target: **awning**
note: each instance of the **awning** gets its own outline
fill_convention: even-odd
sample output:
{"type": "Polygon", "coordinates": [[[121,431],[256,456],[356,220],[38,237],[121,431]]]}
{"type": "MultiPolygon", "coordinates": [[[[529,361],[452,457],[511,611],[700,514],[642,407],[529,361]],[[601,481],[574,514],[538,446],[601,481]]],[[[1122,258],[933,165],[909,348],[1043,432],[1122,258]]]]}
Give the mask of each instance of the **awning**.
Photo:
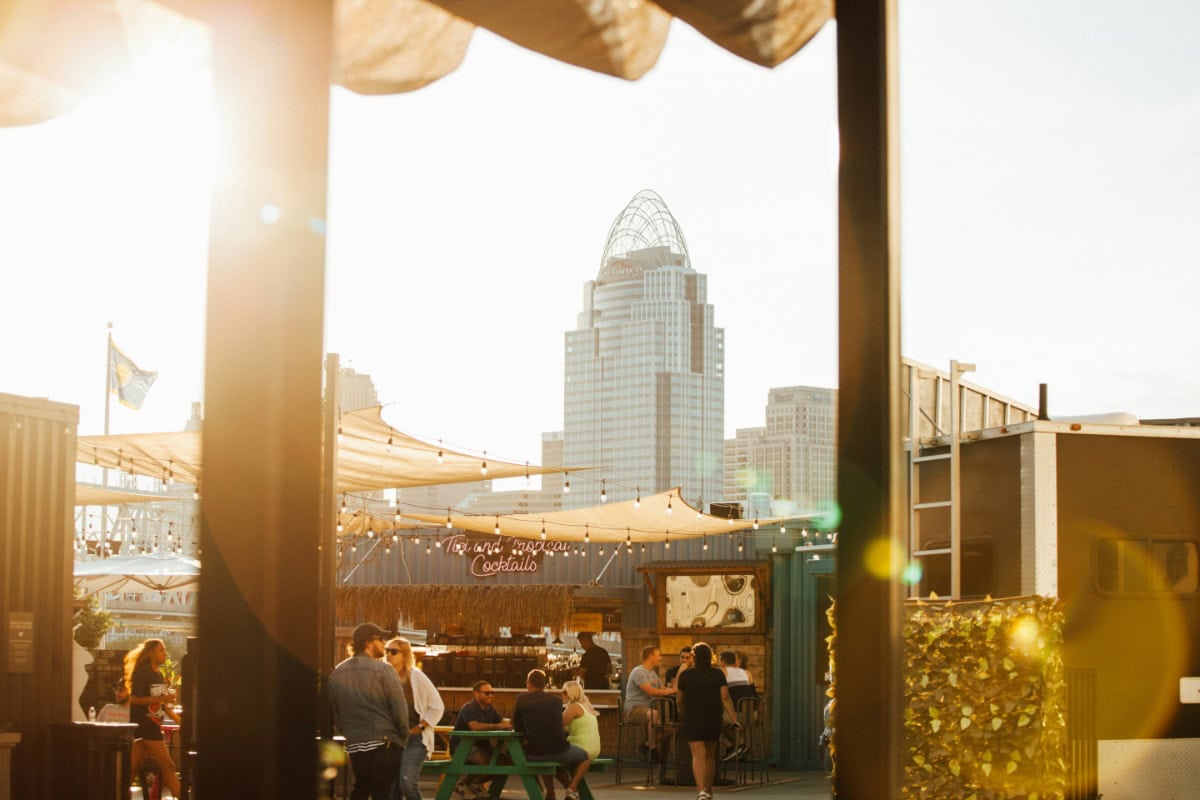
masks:
{"type": "Polygon", "coordinates": [[[76,483],[75,496],[75,506],[82,506],[122,505],[123,504],[174,501],[186,499],[177,495],[157,494],[115,489],[86,483],[76,483]]]}
{"type": "Polygon", "coordinates": [[[167,591],[192,585],[199,581],[200,573],[200,561],[182,555],[160,554],[142,554],[127,556],[119,556],[88,562],[76,562],[74,569],[77,587],[82,589],[86,595],[103,591],[142,590],[167,591]]]}
{"type": "MultiPolygon", "coordinates": [[[[567,471],[560,467],[546,467],[495,460],[482,452],[477,454],[453,450],[402,433],[382,420],[380,406],[343,413],[339,427],[336,492],[352,492],[469,482],[490,478],[516,477],[567,471]]],[[[200,486],[202,441],[200,431],[80,436],[77,445],[77,462],[160,479],[200,486]]]]}
{"type": "MultiPolygon", "coordinates": [[[[807,43],[833,15],[833,0],[563,0],[551,3],[534,0],[336,0],[333,82],[362,94],[389,94],[415,90],[451,73],[462,62],[475,27],[483,27],[523,47],[575,66],[626,79],[637,79],[655,65],[664,47],[672,17],[683,21],[720,46],[746,60],[769,68],[783,62],[807,43]]],[[[102,87],[105,79],[126,69],[142,49],[171,47],[174,52],[189,47],[204,55],[204,19],[208,13],[223,13],[219,6],[188,0],[94,0],[15,0],[0,23],[0,126],[40,122],[70,109],[82,95],[102,87]]]]}
{"type": "MultiPolygon", "coordinates": [[[[609,503],[591,507],[536,514],[449,515],[450,527],[478,533],[496,534],[497,525],[501,535],[530,539],[581,542],[661,542],[743,531],[780,523],[780,519],[729,519],[705,514],[684,502],[677,487],[668,491],[628,501],[609,503]]],[[[445,526],[448,516],[406,512],[403,517],[445,526]]]]}

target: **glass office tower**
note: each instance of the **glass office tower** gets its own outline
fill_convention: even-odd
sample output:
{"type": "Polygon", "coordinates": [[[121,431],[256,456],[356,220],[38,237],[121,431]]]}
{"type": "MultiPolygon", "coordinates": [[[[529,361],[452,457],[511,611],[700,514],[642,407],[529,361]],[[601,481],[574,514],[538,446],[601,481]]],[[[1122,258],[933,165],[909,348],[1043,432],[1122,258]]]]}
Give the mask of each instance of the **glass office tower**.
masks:
{"type": "Polygon", "coordinates": [[[683,232],[659,195],[649,190],[638,192],[612,225],[596,279],[586,283],[577,328],[565,335],[564,464],[598,467],[573,481],[573,490],[563,497],[564,507],[575,508],[598,504],[602,477],[609,500],[632,499],[638,489],[647,495],[677,486],[691,505],[719,500],[723,491],[724,330],[715,326],[714,307],[707,302],[706,277],[692,269],[683,232]]]}

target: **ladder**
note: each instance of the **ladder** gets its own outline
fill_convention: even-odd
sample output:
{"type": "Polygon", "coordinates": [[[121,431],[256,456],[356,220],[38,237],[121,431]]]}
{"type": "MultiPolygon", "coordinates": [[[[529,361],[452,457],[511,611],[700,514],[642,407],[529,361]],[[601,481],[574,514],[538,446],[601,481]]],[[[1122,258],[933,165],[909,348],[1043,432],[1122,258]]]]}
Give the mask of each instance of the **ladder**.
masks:
{"type": "MultiPolygon", "coordinates": [[[[909,555],[917,564],[930,557],[949,556],[952,600],[961,596],[961,542],[960,445],[962,429],[962,388],[959,382],[960,375],[975,370],[974,365],[952,360],[948,382],[936,371],[922,369],[915,363],[909,363],[908,387],[909,403],[909,435],[907,441],[909,555]],[[921,500],[921,466],[932,462],[948,462],[949,484],[948,497],[921,500]],[[921,516],[926,512],[935,512],[944,509],[949,513],[949,546],[929,548],[922,534],[921,516]],[[921,384],[923,380],[933,380],[933,406],[930,412],[921,406],[921,384]],[[943,419],[944,393],[948,389],[950,416],[948,431],[943,419]],[[933,445],[930,449],[941,449],[938,439],[949,436],[948,452],[927,452],[927,445],[933,445]],[[923,437],[921,433],[924,420],[932,426],[933,437],[923,437]]],[[[909,581],[909,593],[912,597],[919,593],[919,581],[909,581]]]]}

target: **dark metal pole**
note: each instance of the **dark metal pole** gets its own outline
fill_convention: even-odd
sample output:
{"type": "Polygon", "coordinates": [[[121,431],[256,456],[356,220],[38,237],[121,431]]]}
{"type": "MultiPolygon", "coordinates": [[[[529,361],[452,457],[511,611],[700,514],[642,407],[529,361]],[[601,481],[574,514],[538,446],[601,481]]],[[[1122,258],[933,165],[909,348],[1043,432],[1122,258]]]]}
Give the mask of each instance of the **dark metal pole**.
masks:
{"type": "Polygon", "coordinates": [[[836,677],[836,795],[852,800],[899,798],[902,688],[902,586],[899,573],[905,551],[901,509],[902,492],[900,390],[900,292],[895,0],[839,0],[837,7],[838,110],[841,147],[839,177],[839,302],[838,497],[844,513],[839,534],[836,677]]]}
{"type": "Polygon", "coordinates": [[[321,388],[326,197],[332,9],[330,0],[301,3],[267,0],[250,4],[225,0],[211,9],[215,106],[221,134],[212,207],[208,282],[202,546],[203,567],[200,591],[196,790],[200,798],[315,798],[317,789],[316,719],[322,454],[321,388]]]}

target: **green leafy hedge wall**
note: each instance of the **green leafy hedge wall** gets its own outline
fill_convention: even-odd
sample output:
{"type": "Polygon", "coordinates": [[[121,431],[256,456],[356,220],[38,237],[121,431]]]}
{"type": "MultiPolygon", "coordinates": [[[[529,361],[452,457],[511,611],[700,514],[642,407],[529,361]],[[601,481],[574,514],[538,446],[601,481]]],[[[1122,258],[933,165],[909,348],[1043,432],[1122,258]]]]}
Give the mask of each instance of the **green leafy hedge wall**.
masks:
{"type": "MultiPolygon", "coordinates": [[[[1055,598],[1031,597],[963,603],[933,600],[911,602],[906,606],[905,645],[904,771],[903,798],[909,800],[1063,800],[1066,783],[1065,682],[1061,655],[1063,615],[1055,598]]],[[[854,732],[837,730],[835,736],[854,732]]],[[[831,653],[837,638],[830,640],[831,653]]]]}

